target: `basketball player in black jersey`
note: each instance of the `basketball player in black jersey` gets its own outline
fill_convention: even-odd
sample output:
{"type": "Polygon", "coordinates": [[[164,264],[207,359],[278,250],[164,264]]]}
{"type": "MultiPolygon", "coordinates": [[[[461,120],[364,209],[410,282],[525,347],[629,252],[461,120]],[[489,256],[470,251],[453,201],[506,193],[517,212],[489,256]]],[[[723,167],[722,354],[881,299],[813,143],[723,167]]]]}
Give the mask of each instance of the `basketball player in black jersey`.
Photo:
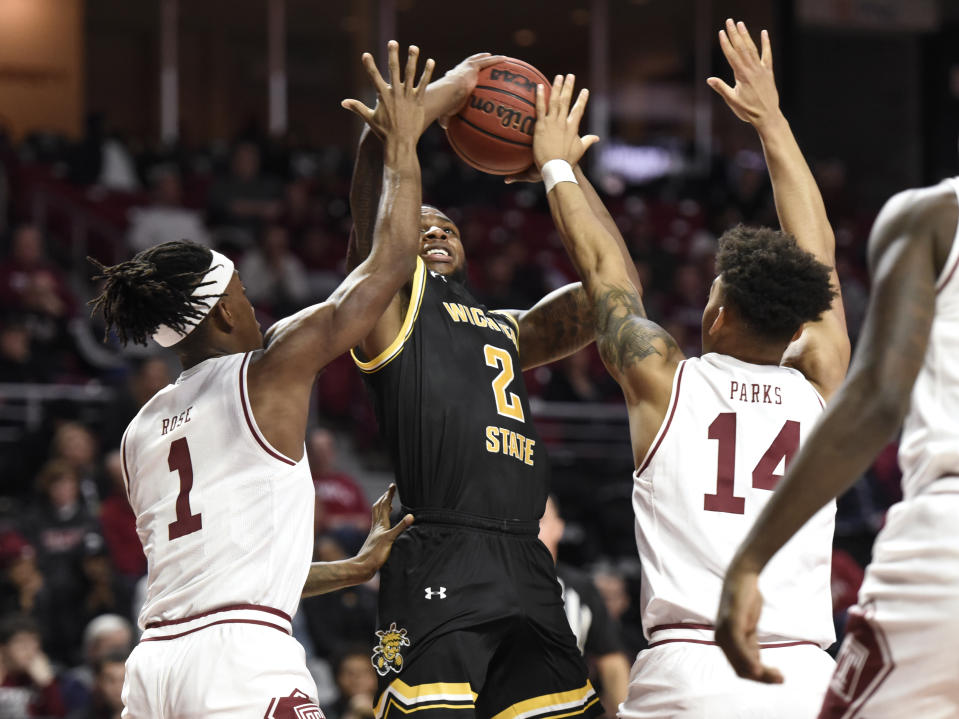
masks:
{"type": "MultiPolygon", "coordinates": [[[[380,678],[375,713],[378,719],[427,710],[431,716],[508,717],[594,716],[603,712],[566,619],[551,555],[536,537],[547,494],[548,468],[546,454],[532,421],[522,371],[573,353],[593,340],[593,323],[579,283],[557,290],[526,311],[490,310],[480,304],[464,285],[465,256],[457,226],[437,208],[423,206],[420,227],[422,249],[416,272],[353,354],[372,392],[380,427],[389,445],[402,501],[416,515],[417,523],[400,538],[382,571],[377,639],[372,659],[380,678]]],[[[347,262],[351,267],[368,253],[382,159],[380,139],[367,132],[361,140],[350,195],[355,226],[347,262]]],[[[479,69],[500,59],[483,54],[470,57],[427,89],[427,122],[456,111],[473,89],[479,69]]],[[[599,218],[617,238],[627,266],[633,266],[617,229],[579,169],[575,171],[599,218]]]]}

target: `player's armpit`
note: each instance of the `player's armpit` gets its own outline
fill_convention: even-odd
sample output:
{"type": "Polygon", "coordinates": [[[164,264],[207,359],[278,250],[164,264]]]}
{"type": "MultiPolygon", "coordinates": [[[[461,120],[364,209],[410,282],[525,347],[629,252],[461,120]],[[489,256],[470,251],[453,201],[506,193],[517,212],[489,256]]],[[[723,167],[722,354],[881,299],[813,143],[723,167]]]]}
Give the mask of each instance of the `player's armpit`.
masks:
{"type": "Polygon", "coordinates": [[[527,311],[509,311],[517,321],[519,328],[519,351],[523,371],[567,357],[588,345],[595,337],[595,327],[592,306],[581,283],[573,283],[549,293],[527,311]]]}

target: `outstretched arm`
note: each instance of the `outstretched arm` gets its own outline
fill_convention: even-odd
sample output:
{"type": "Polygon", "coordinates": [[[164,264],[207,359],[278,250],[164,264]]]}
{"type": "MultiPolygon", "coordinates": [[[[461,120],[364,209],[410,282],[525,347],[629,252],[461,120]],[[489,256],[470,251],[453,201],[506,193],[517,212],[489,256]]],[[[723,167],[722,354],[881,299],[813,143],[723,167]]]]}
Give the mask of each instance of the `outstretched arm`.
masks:
{"type": "Polygon", "coordinates": [[[923,362],[934,312],[937,279],[945,253],[939,248],[951,245],[959,212],[954,191],[947,186],[903,193],[890,200],[877,218],[870,241],[870,270],[874,280],[873,292],[851,372],[796,457],[729,566],[721,598],[715,637],[740,676],[767,682],[782,681],[778,673],[761,665],[755,631],[763,602],[758,590],[758,575],[767,562],[823,505],[846,490],[861,474],[899,426],[907,410],[912,387],[923,362]]]}
{"type": "Polygon", "coordinates": [[[419,86],[413,84],[419,49],[410,47],[404,82],[401,76],[397,43],[389,43],[390,85],[382,79],[369,53],[362,58],[380,97],[375,111],[352,99],[343,102],[384,136],[383,192],[380,198],[374,234],[374,247],[369,257],[350,273],[325,302],[305,309],[273,326],[267,336],[267,348],[249,367],[250,398],[258,421],[270,441],[292,457],[301,455],[309,392],[318,370],[367,336],[388,304],[413,272],[419,243],[417,232],[421,187],[416,142],[422,129],[424,91],[434,63],[428,59],[419,86]]]}
{"type": "MultiPolygon", "coordinates": [[[[609,371],[622,387],[631,411],[642,427],[659,426],[654,417],[665,413],[676,366],[683,356],[675,341],[660,327],[647,319],[634,269],[630,272],[616,239],[593,212],[583,190],[575,180],[569,162],[585,143],[586,147],[595,142],[595,137],[579,138],[578,131],[588,94],[584,89],[571,109],[574,77],[556,78],[547,109],[542,88],[537,91],[537,122],[534,134],[534,158],[547,183],[549,205],[568,253],[581,278],[593,315],[599,351],[609,371]]],[[[634,430],[634,455],[645,455],[645,439],[638,439],[634,430]]],[[[639,435],[648,434],[640,428],[639,435]]]]}
{"type": "Polygon", "coordinates": [[[363,583],[372,578],[388,557],[394,541],[403,531],[413,523],[413,515],[407,514],[391,529],[389,516],[392,506],[392,499],[396,489],[395,484],[391,484],[386,492],[375,503],[372,510],[372,525],[369,535],[357,554],[349,559],[330,562],[312,562],[302,593],[303,598],[330,592],[363,583]]]}
{"type": "MultiPolygon", "coordinates": [[[[350,204],[353,226],[347,252],[347,269],[352,270],[367,257],[372,247],[374,221],[376,216],[377,199],[380,195],[383,160],[382,135],[366,125],[361,134],[350,189],[350,204]]],[[[479,71],[503,60],[504,56],[487,53],[477,53],[465,59],[438,80],[429,84],[425,93],[423,113],[423,131],[437,119],[443,124],[449,116],[456,113],[465,103],[476,85],[479,71]]]]}
{"type": "Polygon", "coordinates": [[[721,48],[735,74],[735,87],[731,87],[718,78],[712,77],[706,80],[740,119],[753,125],[761,140],[773,187],[776,206],[782,229],[795,237],[798,244],[831,269],[832,286],[836,293],[832,306],[818,322],[806,324],[799,338],[787,348],[782,364],[795,367],[817,386],[827,399],[835,392],[844,377],[849,363],[850,347],[838,277],[835,270],[835,241],[819,189],[786,119],[781,112],[774,78],[772,51],[768,34],[764,29],[761,36],[762,54],[756,47],[744,23],[734,23],[730,18],[719,35],[721,48]]]}

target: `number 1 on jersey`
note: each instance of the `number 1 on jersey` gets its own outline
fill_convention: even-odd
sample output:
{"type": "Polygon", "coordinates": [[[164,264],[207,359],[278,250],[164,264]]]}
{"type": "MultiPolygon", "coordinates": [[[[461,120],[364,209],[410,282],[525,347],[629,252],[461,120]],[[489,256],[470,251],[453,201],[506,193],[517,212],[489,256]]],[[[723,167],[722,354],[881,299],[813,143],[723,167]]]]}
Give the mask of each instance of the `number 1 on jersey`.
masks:
{"type": "Polygon", "coordinates": [[[525,423],[524,413],[521,401],[517,393],[507,392],[507,388],[515,377],[511,356],[508,351],[496,346],[487,344],[484,348],[485,360],[488,367],[501,367],[500,373],[492,380],[492,387],[498,414],[525,423]]]}
{"type": "Polygon", "coordinates": [[[186,437],[181,437],[171,443],[168,458],[168,464],[170,472],[177,472],[179,476],[180,490],[176,502],[176,520],[168,525],[170,541],[200,530],[202,526],[201,514],[192,514],[189,499],[189,494],[193,485],[193,473],[192,462],[186,437]]]}

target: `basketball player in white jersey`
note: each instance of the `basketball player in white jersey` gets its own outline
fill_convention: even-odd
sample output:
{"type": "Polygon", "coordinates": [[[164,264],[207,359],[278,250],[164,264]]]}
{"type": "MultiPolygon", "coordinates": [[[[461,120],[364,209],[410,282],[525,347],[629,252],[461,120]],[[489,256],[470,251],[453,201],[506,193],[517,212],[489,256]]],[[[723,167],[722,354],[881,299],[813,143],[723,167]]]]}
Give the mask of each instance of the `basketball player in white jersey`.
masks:
{"type": "Polygon", "coordinates": [[[957,234],[959,178],[928,188],[903,192],[886,203],[873,228],[868,250],[873,292],[850,375],[797,457],[730,565],[723,590],[716,635],[739,676],[770,682],[789,680],[788,674],[763,665],[772,662],[755,651],[755,628],[767,612],[764,567],[817,510],[850,487],[904,421],[899,450],[904,500],[891,508],[875,544],[856,607],[852,608],[846,634],[820,717],[885,719],[911,716],[933,719],[959,716],[959,442],[959,238],[957,234]]]}
{"type": "Polygon", "coordinates": [[[794,679],[784,686],[768,687],[736,678],[715,642],[712,623],[726,566],[783,472],[845,374],[849,350],[834,264],[834,239],[817,186],[778,106],[767,34],[760,54],[744,26],[729,21],[719,38],[735,74],[735,89],[715,78],[708,80],[740,118],[753,124],[762,140],[783,231],[737,227],[721,236],[716,272],[702,320],[703,356],[686,359],[672,337],[646,317],[641,294],[633,286],[608,231],[593,216],[567,162],[595,138],[577,136],[587,94],[583,91],[571,111],[572,77],[556,79],[547,109],[539,92],[533,156],[544,177],[551,211],[594,307],[598,346],[606,367],[622,387],[627,402],[636,471],[633,494],[637,541],[643,573],[642,612],[650,648],[640,653],[632,669],[628,697],[620,707],[620,717],[808,717],[818,707],[835,664],[823,650],[834,641],[829,580],[834,508],[825,508],[789,547],[767,579],[771,607],[758,629],[768,658],[794,668],[794,679]]]}
{"type": "Polygon", "coordinates": [[[413,519],[408,515],[391,530],[388,518],[392,489],[376,504],[370,538],[354,559],[312,565],[314,492],[304,446],[310,392],[317,373],[335,357],[360,342],[412,271],[419,248],[420,171],[415,147],[423,125],[423,95],[434,65],[428,60],[419,85],[413,86],[419,50],[411,46],[403,82],[396,43],[389,43],[390,86],[382,79],[368,53],[363,60],[379,95],[376,112],[353,99],[343,102],[384,136],[386,162],[373,251],[323,303],[305,309],[271,328],[266,346],[240,278],[227,257],[190,242],[164,243],[113,267],[100,267],[105,291],[93,304],[123,341],[145,342],[148,336],[177,352],[184,369],[176,383],[160,391],[144,406],[126,430],[121,448],[126,486],[148,562],[148,596],[139,618],[143,638],[127,662],[123,716],[139,719],[183,719],[205,717],[321,717],[315,685],[305,666],[304,650],[291,635],[291,619],[301,594],[317,594],[367,581],[386,558],[394,539],[413,519]]]}

